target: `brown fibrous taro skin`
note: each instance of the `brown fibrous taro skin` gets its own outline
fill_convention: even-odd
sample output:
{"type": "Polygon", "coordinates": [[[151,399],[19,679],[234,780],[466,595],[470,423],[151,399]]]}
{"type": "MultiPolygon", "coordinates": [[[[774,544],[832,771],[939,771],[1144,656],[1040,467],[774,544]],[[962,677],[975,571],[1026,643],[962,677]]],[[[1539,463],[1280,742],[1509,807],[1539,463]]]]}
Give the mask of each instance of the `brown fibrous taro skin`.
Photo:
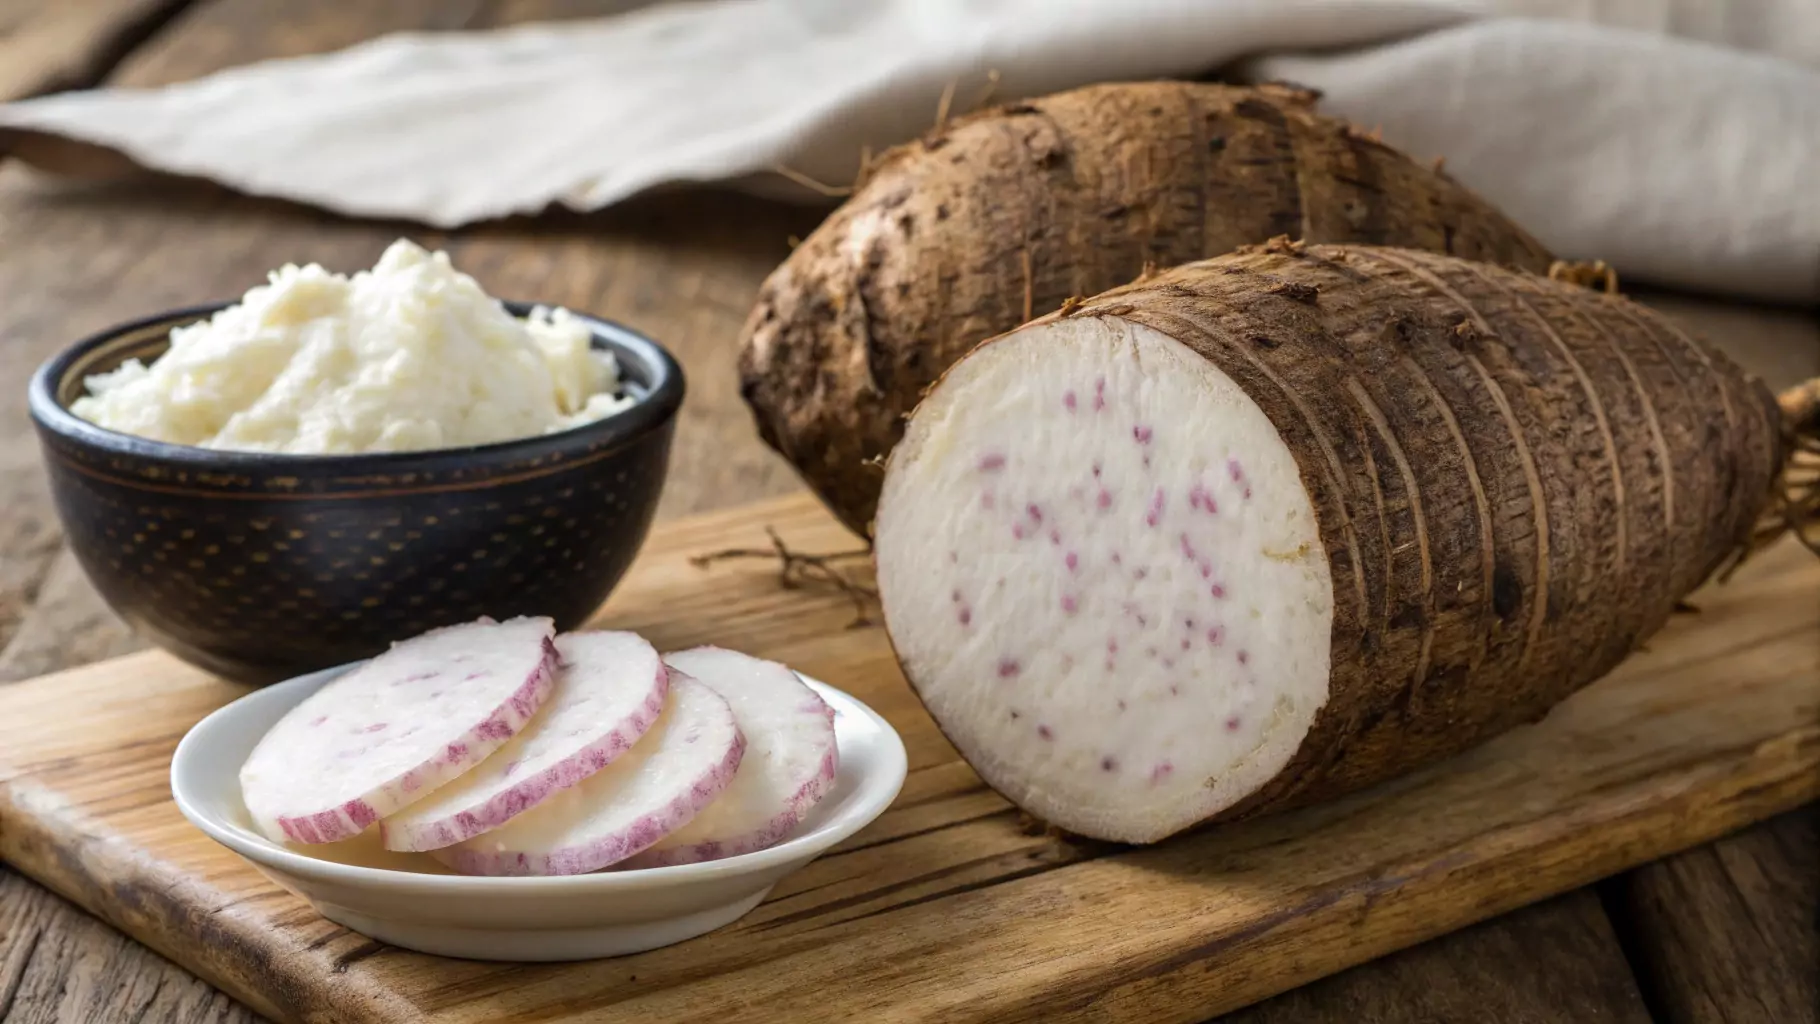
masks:
{"type": "Polygon", "coordinates": [[[1750,537],[1785,457],[1776,401],[1760,382],[1667,320],[1624,298],[1446,256],[1392,248],[1300,246],[1282,242],[1176,268],[1045,317],[976,348],[933,387],[889,461],[874,539],[883,615],[906,675],[937,723],[984,780],[1030,813],[1073,834],[1143,843],[1198,825],[1330,798],[1423,766],[1528,721],[1607,672],[1666,621],[1677,602],[1750,537]]]}
{"type": "Polygon", "coordinates": [[[848,527],[864,536],[882,480],[874,462],[891,450],[922,391],[973,345],[1059,307],[1069,297],[1092,295],[1132,281],[1149,265],[1166,268],[1285,235],[1305,241],[1414,247],[1544,273],[1552,260],[1542,246],[1491,206],[1444,175],[1341,121],[1314,113],[1315,93],[1293,88],[1163,82],[1100,85],[998,108],[956,121],[877,160],[857,190],[766,281],[744,331],[740,364],[742,390],[764,439],[784,456],[848,527]]]}

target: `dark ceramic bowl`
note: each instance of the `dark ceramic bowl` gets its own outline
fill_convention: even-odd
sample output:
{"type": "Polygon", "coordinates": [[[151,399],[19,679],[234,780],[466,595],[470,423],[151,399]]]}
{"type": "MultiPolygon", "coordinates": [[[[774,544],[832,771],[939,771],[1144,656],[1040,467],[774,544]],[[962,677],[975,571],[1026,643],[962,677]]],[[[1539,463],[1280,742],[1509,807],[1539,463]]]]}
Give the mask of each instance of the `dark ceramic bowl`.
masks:
{"type": "MultiPolygon", "coordinates": [[[[137,631],[186,660],[237,681],[265,683],[376,654],[392,643],[434,627],[487,616],[548,615],[565,630],[583,623],[616,585],[645,537],[659,497],[684,384],[680,366],[661,346],[622,326],[584,316],[596,347],[614,353],[625,386],[638,402],[623,412],[560,433],[481,446],[403,453],[309,456],[227,452],[152,441],[100,428],[68,412],[86,378],[136,356],[148,362],[165,350],[170,329],[205,318],[226,304],[180,310],[111,329],[75,345],[42,366],[31,381],[29,397],[64,530],[79,561],[108,603],[137,631]]],[[[506,303],[513,314],[527,315],[529,304],[506,303]]]]}

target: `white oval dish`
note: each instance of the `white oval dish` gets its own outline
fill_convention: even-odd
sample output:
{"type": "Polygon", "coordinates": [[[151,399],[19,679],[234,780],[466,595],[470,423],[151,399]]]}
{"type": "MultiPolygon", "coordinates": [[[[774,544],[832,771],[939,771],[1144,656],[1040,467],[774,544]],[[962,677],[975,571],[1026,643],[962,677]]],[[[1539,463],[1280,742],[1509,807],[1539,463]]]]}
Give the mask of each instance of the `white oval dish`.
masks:
{"type": "Polygon", "coordinates": [[[173,756],[170,785],[178,808],[200,830],[243,857],[284,888],[306,899],[326,918],[361,934],[402,947],[444,956],[508,961],[565,961],[636,953],[683,941],[733,922],[761,902],[776,882],[877,818],[896,797],[907,775],[907,756],[901,739],[885,720],[857,699],[818,681],[802,677],[834,710],[840,768],[833,787],[789,838],[770,848],[722,860],[666,867],[557,877],[475,877],[455,875],[427,855],[392,853],[380,847],[375,828],[351,841],[315,846],[273,842],[254,830],[239,793],[238,772],[254,745],[290,708],[352,666],[341,666],[262,688],[212,713],[188,731],[173,756]]]}

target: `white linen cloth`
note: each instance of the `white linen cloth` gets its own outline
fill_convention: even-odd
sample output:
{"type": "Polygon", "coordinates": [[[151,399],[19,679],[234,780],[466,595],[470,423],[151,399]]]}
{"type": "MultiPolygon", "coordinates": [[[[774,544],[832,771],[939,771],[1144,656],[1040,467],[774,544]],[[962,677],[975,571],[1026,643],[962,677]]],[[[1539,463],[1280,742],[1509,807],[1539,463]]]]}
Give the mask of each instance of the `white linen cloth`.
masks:
{"type": "Polygon", "coordinates": [[[996,102],[1095,82],[1190,76],[1223,69],[1237,79],[1289,79],[1323,91],[1322,110],[1352,119],[1420,158],[1446,157],[1447,168],[1567,258],[1608,260],[1625,280],[1805,304],[1820,302],[1820,9],[1814,0],[1101,0],[704,0],[589,21],[548,23],[487,32],[391,35],[333,54],[266,62],[161,89],[75,92],[0,106],[0,143],[56,170],[58,150],[19,145],[37,133],[101,145],[142,165],[354,215],[400,218],[442,228],[557,205],[594,210],[659,185],[718,180],[811,201],[822,198],[776,172],[780,166],[824,183],[851,181],[862,155],[927,131],[941,106],[962,114],[990,90],[996,102]]]}

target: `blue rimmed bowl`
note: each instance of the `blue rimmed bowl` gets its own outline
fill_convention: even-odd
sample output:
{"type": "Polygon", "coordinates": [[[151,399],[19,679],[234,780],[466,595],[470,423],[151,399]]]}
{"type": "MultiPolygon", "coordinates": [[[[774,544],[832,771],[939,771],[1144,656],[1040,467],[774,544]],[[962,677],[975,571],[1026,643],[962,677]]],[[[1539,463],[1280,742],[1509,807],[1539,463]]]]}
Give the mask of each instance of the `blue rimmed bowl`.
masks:
{"type": "MultiPolygon", "coordinates": [[[[68,411],[87,379],[135,357],[149,363],[167,348],[171,329],[208,318],[226,303],[179,310],[109,329],[76,344],[43,365],[30,381],[30,405],[65,535],[83,568],[110,606],[139,633],[186,660],[234,680],[261,684],[372,656],[394,641],[477,616],[548,615],[564,630],[582,624],[615,587],[646,536],[662,487],[685,380],[676,359],[657,343],[619,324],[583,316],[596,348],[613,352],[632,406],[618,413],[562,432],[487,445],[416,452],[317,456],[230,452],[158,442],[103,429],[68,411]]],[[[505,303],[514,315],[528,316],[531,304],[505,303]]]]}

